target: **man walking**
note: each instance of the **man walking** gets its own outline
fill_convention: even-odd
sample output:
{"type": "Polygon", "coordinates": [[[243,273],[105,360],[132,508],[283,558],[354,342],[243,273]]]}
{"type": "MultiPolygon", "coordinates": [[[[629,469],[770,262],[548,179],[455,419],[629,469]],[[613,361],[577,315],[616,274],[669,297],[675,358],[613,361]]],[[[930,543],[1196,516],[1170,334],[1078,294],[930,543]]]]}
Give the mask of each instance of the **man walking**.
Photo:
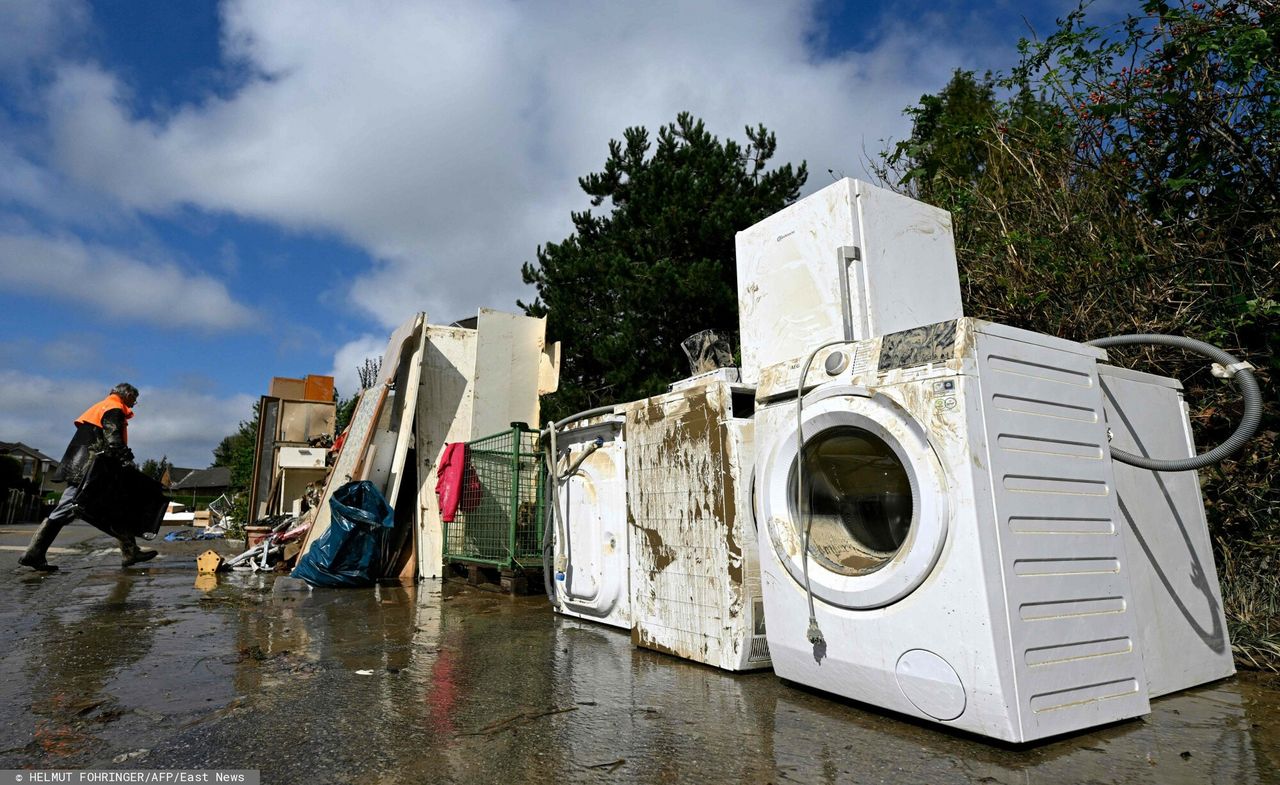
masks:
{"type": "MultiPolygon", "coordinates": [[[[53,511],[39,526],[19,563],[39,571],[50,572],[58,570],[46,560],[47,551],[61,529],[77,517],[79,512],[75,500],[93,452],[103,452],[124,462],[132,461],[133,455],[127,444],[127,427],[138,398],[138,390],[131,384],[121,383],[104,399],[93,405],[75,420],[76,432],[69,444],[54,478],[69,483],[53,511]]],[[[124,567],[155,558],[157,551],[140,549],[132,535],[118,535],[124,567]]]]}

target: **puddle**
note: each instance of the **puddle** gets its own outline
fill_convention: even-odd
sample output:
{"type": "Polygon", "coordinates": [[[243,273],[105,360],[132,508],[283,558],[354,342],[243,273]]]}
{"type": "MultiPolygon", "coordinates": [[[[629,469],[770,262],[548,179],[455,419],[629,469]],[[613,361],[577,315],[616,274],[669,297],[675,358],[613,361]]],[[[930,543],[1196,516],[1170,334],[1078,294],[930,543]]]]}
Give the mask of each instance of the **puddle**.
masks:
{"type": "Polygon", "coordinates": [[[0,569],[0,702],[12,708],[0,722],[0,767],[259,768],[265,782],[469,782],[511,781],[726,782],[1132,783],[1275,782],[1280,774],[1280,681],[1251,674],[1154,702],[1150,716],[1029,749],[1009,749],[912,723],[783,683],[768,672],[734,675],[632,647],[627,632],[552,616],[543,598],[514,598],[451,584],[314,592],[294,581],[258,574],[219,575],[215,585],[196,587],[194,553],[172,555],[149,568],[121,571],[111,563],[82,557],[54,578],[31,584],[20,570],[0,569]]]}

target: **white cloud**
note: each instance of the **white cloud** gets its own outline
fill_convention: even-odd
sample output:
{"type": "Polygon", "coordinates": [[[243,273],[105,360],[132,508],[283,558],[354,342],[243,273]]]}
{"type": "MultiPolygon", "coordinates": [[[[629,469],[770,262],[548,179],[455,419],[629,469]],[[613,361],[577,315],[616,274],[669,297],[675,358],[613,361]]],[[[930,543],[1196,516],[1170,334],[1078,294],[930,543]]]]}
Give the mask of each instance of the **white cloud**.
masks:
{"type": "Polygon", "coordinates": [[[696,4],[666,0],[642,4],[515,2],[504,0],[383,2],[372,14],[367,3],[231,2],[224,6],[224,56],[258,75],[235,92],[179,107],[160,120],[138,119],[126,87],[116,76],[92,65],[65,66],[47,97],[55,159],[64,171],[139,210],[163,212],[188,204],[276,223],[293,229],[331,231],[365,248],[379,260],[350,285],[350,301],[389,328],[422,309],[445,320],[471,314],[480,305],[512,310],[516,297],[529,298],[518,271],[540,242],[561,240],[570,229],[569,211],[587,206],[576,178],[603,165],[607,141],[634,124],[655,129],[686,109],[705,119],[716,134],[742,139],[742,126],[762,122],[779,135],[779,161],[809,160],[812,189],[828,182],[827,169],[861,175],[864,152],[875,153],[881,139],[906,132],[901,108],[943,85],[954,66],[970,64],[981,43],[951,29],[943,18],[924,18],[881,30],[873,51],[825,59],[812,51],[814,0],[710,0],[696,4]]]}
{"type": "Polygon", "coordinates": [[[130,425],[130,445],[140,461],[148,457],[159,458],[165,454],[174,465],[193,468],[204,468],[212,463],[214,449],[223,438],[237,431],[240,421],[251,419],[253,406],[258,397],[241,394],[225,398],[174,389],[140,387],[139,406],[130,425]]]}
{"type": "Polygon", "coordinates": [[[233,300],[222,283],[206,275],[186,272],[173,263],[143,261],[106,247],[87,244],[73,237],[49,237],[32,233],[0,233],[0,283],[17,291],[87,304],[108,317],[122,321],[143,321],[169,327],[193,327],[211,329],[232,329],[250,324],[256,317],[249,309],[233,300]]]}
{"type": "Polygon", "coordinates": [[[57,50],[64,42],[83,29],[89,17],[88,8],[82,0],[0,0],[0,19],[4,20],[0,27],[0,73],[12,71],[42,60],[57,50]]]}
{"type": "Polygon", "coordinates": [[[334,377],[336,390],[343,399],[349,398],[361,389],[357,370],[362,367],[366,359],[380,360],[387,348],[388,336],[364,335],[341,346],[335,353],[332,369],[329,374],[334,377]]]}
{"type": "MultiPolygon", "coordinates": [[[[139,461],[166,455],[175,465],[202,468],[212,463],[212,451],[222,439],[236,430],[240,421],[250,418],[255,399],[244,394],[225,398],[173,389],[144,387],[140,388],[139,404],[129,428],[129,444],[139,461]]],[[[73,420],[90,405],[104,397],[118,380],[55,379],[11,370],[0,370],[0,399],[6,402],[0,412],[0,440],[24,442],[59,460],[74,431],[73,420]]]]}
{"type": "Polygon", "coordinates": [[[3,138],[5,129],[0,129],[0,172],[5,173],[0,179],[0,205],[10,203],[33,210],[38,214],[60,223],[78,226],[117,226],[128,223],[132,216],[118,204],[118,200],[106,198],[40,163],[20,151],[3,138]]]}

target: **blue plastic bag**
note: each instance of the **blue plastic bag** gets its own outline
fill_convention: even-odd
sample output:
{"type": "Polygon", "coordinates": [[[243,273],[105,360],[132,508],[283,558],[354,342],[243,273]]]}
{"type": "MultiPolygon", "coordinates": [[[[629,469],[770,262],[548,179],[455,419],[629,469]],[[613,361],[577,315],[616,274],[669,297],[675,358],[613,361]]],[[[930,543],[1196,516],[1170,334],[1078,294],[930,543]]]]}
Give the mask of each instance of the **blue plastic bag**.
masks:
{"type": "Polygon", "coordinates": [[[329,528],[300,559],[291,575],[317,587],[364,587],[373,585],[384,570],[384,545],[394,526],[394,511],[377,488],[369,480],[346,483],[338,489],[330,500],[331,520],[329,528]]]}

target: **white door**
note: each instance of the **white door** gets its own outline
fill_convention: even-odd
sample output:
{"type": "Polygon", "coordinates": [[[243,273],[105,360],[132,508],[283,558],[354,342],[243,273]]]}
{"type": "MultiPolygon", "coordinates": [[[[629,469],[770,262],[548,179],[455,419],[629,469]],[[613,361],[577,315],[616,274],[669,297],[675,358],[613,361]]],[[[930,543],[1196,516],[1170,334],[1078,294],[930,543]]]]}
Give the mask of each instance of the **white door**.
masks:
{"type": "Polygon", "coordinates": [[[847,386],[833,386],[806,396],[802,422],[804,446],[803,482],[797,503],[799,464],[798,426],[795,417],[778,419],[788,424],[775,433],[761,468],[758,504],[780,561],[800,586],[804,585],[802,553],[806,525],[809,529],[808,568],[813,597],[850,610],[881,607],[900,600],[921,584],[936,564],[947,534],[949,511],[942,468],[923,428],[899,405],[886,396],[847,386]]]}

